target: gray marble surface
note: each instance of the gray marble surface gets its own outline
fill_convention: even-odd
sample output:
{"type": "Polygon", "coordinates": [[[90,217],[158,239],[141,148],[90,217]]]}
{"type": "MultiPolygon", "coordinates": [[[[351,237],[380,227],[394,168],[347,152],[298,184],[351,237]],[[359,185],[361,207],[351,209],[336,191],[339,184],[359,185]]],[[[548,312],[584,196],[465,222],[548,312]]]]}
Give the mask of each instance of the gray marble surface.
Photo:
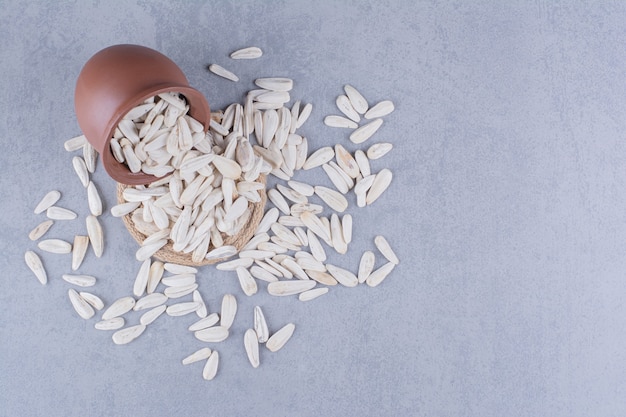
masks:
{"type": "MultiPolygon", "coordinates": [[[[606,2],[284,1],[52,1],[4,1],[0,1],[0,166],[3,190],[0,206],[0,309],[0,416],[166,416],[626,416],[626,170],[626,53],[626,5],[606,2]],[[314,104],[313,114],[302,130],[314,148],[342,143],[354,151],[345,131],[324,126],[323,117],[337,112],[334,101],[346,82],[356,86],[371,103],[391,98],[397,107],[366,146],[379,140],[394,143],[394,151],[372,164],[375,170],[391,167],[395,177],[386,195],[369,208],[359,209],[350,198],[356,236],[346,257],[331,256],[332,261],[355,271],[362,251],[373,248],[374,235],[386,235],[402,262],[380,287],[332,288],[328,295],[306,304],[293,297],[273,298],[262,289],[253,298],[243,295],[233,274],[207,267],[200,270],[200,289],[214,312],[223,293],[234,293],[240,309],[229,340],[215,346],[222,358],[216,380],[203,381],[201,364],[182,366],[180,360],[203,345],[185,329],[195,318],[160,317],[139,339],[126,346],[114,346],[109,333],[76,316],[67,299],[68,284],[59,277],[69,271],[69,256],[42,254],[50,279],[42,287],[24,265],[23,252],[37,247],[26,235],[44,216],[31,213],[38,200],[52,188],[63,192],[59,205],[78,211],[78,221],[56,223],[47,236],[69,239],[85,230],[86,194],[74,174],[63,141],[80,133],[73,109],[74,84],[84,62],[98,50],[117,43],[137,43],[154,48],[174,59],[216,110],[241,99],[257,76],[286,76],[295,79],[293,97],[314,104]],[[253,369],[246,360],[242,339],[256,305],[263,306],[272,331],[291,321],[297,325],[293,339],[277,354],[262,349],[260,369],[253,369]],[[252,44],[266,51],[260,60],[234,62],[227,57],[231,51],[252,44]],[[219,63],[241,76],[238,84],[221,79],[205,70],[209,63],[219,63]]],[[[108,303],[130,293],[139,264],[134,258],[136,245],[120,221],[107,212],[102,217],[107,246],[101,260],[89,253],[80,271],[98,276],[93,291],[108,303]]],[[[115,184],[99,165],[93,179],[103,194],[106,210],[115,204],[115,184]]],[[[318,184],[329,184],[321,169],[297,177],[318,184]]]]}

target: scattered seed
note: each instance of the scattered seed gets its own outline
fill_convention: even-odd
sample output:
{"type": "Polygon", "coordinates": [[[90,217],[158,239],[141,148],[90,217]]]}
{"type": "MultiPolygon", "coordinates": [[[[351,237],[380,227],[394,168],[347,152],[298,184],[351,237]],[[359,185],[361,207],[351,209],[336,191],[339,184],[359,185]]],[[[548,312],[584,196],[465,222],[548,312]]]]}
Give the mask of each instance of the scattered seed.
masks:
{"type": "Polygon", "coordinates": [[[71,210],[55,206],[51,206],[46,211],[46,215],[49,219],[56,220],[72,220],[76,218],[77,214],[71,210]]]}
{"type": "Polygon", "coordinates": [[[40,258],[35,252],[29,250],[25,252],[25,261],[30,270],[34,273],[36,277],[43,286],[47,283],[47,275],[40,258]]]}
{"type": "Polygon", "coordinates": [[[115,330],[119,329],[123,327],[125,323],[125,320],[121,317],[118,317],[107,320],[103,320],[98,322],[94,325],[95,329],[100,330],[115,330]]]}
{"type": "Polygon", "coordinates": [[[383,119],[378,118],[358,128],[351,133],[350,138],[351,141],[356,144],[360,144],[368,139],[379,129],[383,122],[383,119]]]}
{"type": "Polygon", "coordinates": [[[140,325],[136,325],[119,330],[112,335],[112,339],[115,344],[120,345],[129,343],[141,335],[145,330],[146,326],[141,324],[140,325]]]}
{"type": "Polygon", "coordinates": [[[45,211],[56,203],[60,199],[61,195],[59,191],[54,190],[47,193],[37,205],[34,210],[34,213],[37,214],[41,213],[45,211]]]}
{"type": "Polygon", "coordinates": [[[272,352],[276,352],[282,348],[292,336],[295,329],[295,325],[293,323],[289,323],[283,327],[271,336],[266,343],[266,347],[272,352]]]}
{"type": "Polygon", "coordinates": [[[80,317],[86,320],[90,319],[95,313],[94,309],[73,289],[69,289],[68,294],[70,301],[76,312],[80,317]]]}
{"type": "Polygon", "coordinates": [[[185,365],[189,364],[203,360],[208,359],[212,352],[210,348],[206,347],[198,350],[190,355],[186,357],[182,360],[182,364],[185,365]]]}
{"type": "Polygon", "coordinates": [[[298,297],[300,301],[309,301],[314,299],[325,294],[330,290],[326,287],[323,288],[317,288],[300,293],[298,297]]]}
{"type": "Polygon", "coordinates": [[[219,355],[217,351],[213,351],[209,357],[203,369],[203,378],[206,380],[212,380],[216,375],[218,370],[219,362],[219,355]]]}
{"type": "Polygon", "coordinates": [[[46,220],[34,228],[29,234],[29,239],[33,241],[35,241],[42,237],[49,229],[53,224],[53,220],[46,220]]]}
{"type": "Polygon", "coordinates": [[[230,71],[216,64],[213,64],[209,65],[209,70],[213,73],[219,76],[235,82],[239,81],[239,77],[230,71]]]}

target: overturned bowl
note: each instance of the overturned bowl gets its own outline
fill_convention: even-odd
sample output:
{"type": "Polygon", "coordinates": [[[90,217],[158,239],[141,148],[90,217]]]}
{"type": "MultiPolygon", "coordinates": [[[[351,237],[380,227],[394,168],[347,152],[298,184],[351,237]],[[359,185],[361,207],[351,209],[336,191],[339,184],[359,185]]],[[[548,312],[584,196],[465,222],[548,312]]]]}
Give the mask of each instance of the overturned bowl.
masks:
{"type": "Polygon", "coordinates": [[[143,46],[127,44],[121,44],[108,47],[98,52],[87,61],[78,76],[75,92],[75,110],[79,126],[89,143],[100,153],[104,167],[109,175],[119,183],[131,185],[148,184],[159,178],[142,172],[132,173],[125,164],[119,163],[114,157],[110,148],[110,141],[118,124],[131,109],[145,100],[160,93],[173,92],[182,94],[186,99],[189,106],[189,115],[203,124],[204,128],[208,130],[211,115],[209,106],[203,94],[191,87],[182,70],[169,58],[157,51],[143,46]]]}

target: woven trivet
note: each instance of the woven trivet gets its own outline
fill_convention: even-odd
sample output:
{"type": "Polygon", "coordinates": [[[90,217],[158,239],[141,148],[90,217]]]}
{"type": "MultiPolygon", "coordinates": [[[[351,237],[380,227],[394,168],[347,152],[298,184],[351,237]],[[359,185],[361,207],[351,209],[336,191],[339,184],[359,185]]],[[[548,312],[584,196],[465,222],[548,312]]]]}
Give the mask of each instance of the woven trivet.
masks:
{"type": "MultiPolygon", "coordinates": [[[[243,227],[239,233],[233,236],[222,235],[224,241],[224,245],[230,245],[234,246],[239,250],[253,237],[254,233],[264,214],[264,209],[267,198],[265,188],[258,191],[262,201],[256,203],[248,203],[253,209],[247,224],[243,227]]],[[[193,266],[200,266],[217,263],[224,259],[218,259],[204,260],[198,263],[192,261],[192,253],[187,254],[173,250],[173,244],[170,240],[166,245],[154,254],[153,257],[164,262],[193,266]]],[[[122,217],[123,222],[130,234],[140,245],[147,236],[139,231],[132,220],[132,212],[122,217]]],[[[125,203],[123,196],[123,190],[129,186],[118,183],[117,192],[117,198],[118,204],[125,203]]],[[[265,184],[265,176],[262,175],[256,180],[265,184]]],[[[209,251],[214,249],[212,243],[209,247],[209,251]]]]}

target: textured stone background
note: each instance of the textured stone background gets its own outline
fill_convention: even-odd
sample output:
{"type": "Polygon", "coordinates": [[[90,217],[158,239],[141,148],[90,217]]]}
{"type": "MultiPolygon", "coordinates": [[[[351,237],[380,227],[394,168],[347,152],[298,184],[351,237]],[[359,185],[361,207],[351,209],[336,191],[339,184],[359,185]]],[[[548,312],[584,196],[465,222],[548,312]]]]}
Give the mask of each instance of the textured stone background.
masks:
{"type": "MultiPolygon", "coordinates": [[[[4,197],[0,198],[0,416],[202,415],[231,416],[626,416],[626,209],[625,79],[626,7],[618,2],[554,2],[322,1],[73,1],[0,1],[0,166],[4,197]],[[323,126],[323,117],[336,112],[334,100],[346,82],[355,85],[371,102],[393,99],[397,109],[369,143],[391,141],[395,150],[374,164],[375,171],[390,166],[396,176],[387,194],[370,208],[358,209],[351,198],[356,235],[347,257],[332,257],[336,263],[355,270],[362,250],[373,249],[373,236],[385,234],[402,261],[380,288],[332,288],[328,295],[309,303],[269,296],[262,290],[252,298],[244,297],[233,274],[206,268],[200,272],[200,289],[214,312],[223,293],[234,292],[241,305],[231,338],[217,346],[222,360],[217,378],[209,383],[201,378],[201,364],[182,366],[180,360],[203,345],[185,329],[195,319],[162,317],[131,345],[114,346],[107,332],[98,331],[72,311],[61,274],[69,271],[69,256],[43,254],[51,280],[43,288],[24,265],[23,251],[35,247],[26,234],[43,219],[31,210],[47,191],[58,188],[64,195],[58,204],[78,211],[81,220],[55,224],[48,236],[68,239],[84,231],[85,193],[74,174],[63,141],[80,133],[73,110],[74,83],[82,66],[96,51],[116,43],[137,43],[158,49],[176,61],[216,110],[241,99],[257,76],[290,76],[297,81],[292,97],[314,104],[314,112],[303,130],[314,148],[341,143],[355,150],[344,131],[323,126]],[[242,338],[251,321],[253,305],[262,305],[273,331],[292,320],[297,325],[294,337],[279,353],[262,352],[262,367],[252,370],[245,357],[242,338]],[[230,61],[230,51],[249,45],[261,46],[266,54],[257,61],[230,61]],[[238,73],[242,81],[235,84],[208,73],[207,64],[216,62],[238,73]]],[[[108,303],[130,292],[139,264],[133,259],[136,246],[119,220],[106,213],[102,218],[106,236],[105,256],[98,261],[90,252],[80,272],[95,274],[100,282],[92,289],[108,303]]],[[[99,166],[94,178],[109,209],[114,203],[115,184],[99,166]]],[[[298,177],[317,184],[329,183],[318,169],[298,177]]]]}

